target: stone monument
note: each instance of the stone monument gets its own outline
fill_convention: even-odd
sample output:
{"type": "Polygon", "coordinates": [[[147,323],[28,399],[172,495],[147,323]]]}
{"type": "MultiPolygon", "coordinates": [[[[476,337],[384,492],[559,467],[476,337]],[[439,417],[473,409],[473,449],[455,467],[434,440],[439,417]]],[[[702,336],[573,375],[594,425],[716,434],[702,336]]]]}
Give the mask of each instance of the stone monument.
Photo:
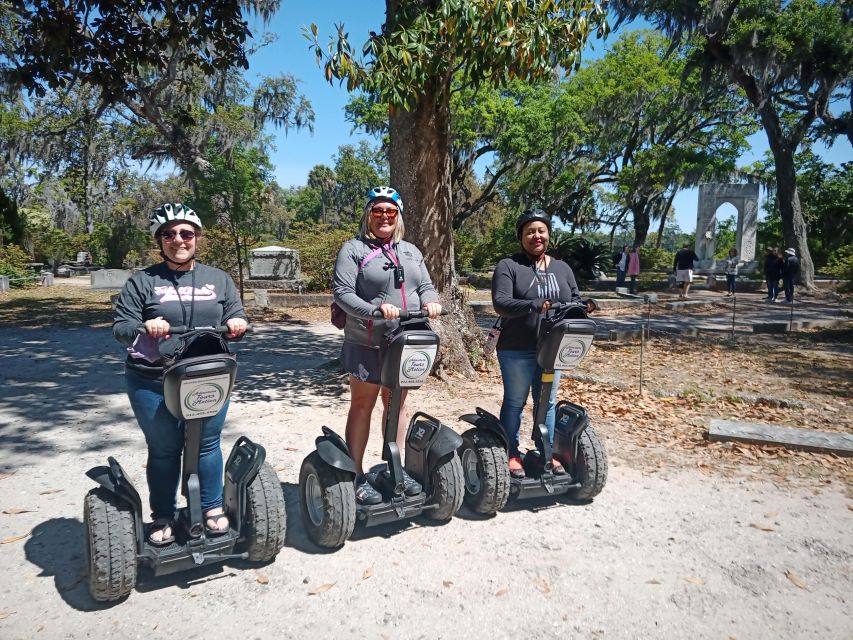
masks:
{"type": "Polygon", "coordinates": [[[246,283],[249,288],[260,289],[274,289],[288,291],[298,291],[302,285],[301,270],[298,250],[277,246],[266,246],[250,250],[249,274],[250,278],[246,283]]]}
{"type": "Polygon", "coordinates": [[[736,248],[739,260],[750,264],[755,259],[759,184],[749,184],[705,183],[699,186],[695,251],[699,258],[698,267],[702,269],[720,269],[713,257],[716,249],[716,212],[721,205],[728,202],[737,208],[736,248]]]}

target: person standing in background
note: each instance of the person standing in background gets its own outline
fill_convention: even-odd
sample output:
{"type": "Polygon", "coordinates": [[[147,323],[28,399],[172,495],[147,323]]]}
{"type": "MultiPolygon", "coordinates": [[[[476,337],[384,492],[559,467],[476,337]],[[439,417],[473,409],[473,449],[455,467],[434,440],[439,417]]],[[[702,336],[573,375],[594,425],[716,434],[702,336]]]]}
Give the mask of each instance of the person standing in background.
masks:
{"type": "Polygon", "coordinates": [[[629,291],[632,295],[636,293],[636,282],[640,272],[640,260],[639,249],[637,246],[633,246],[628,258],[628,265],[627,274],[631,279],[629,291]]]}

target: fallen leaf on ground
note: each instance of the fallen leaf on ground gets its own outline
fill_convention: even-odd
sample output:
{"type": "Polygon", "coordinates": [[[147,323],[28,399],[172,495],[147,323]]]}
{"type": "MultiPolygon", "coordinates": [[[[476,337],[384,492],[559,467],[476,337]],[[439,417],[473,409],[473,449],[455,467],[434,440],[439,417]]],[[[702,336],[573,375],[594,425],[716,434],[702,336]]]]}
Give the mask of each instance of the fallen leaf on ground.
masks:
{"type": "Polygon", "coordinates": [[[504,587],[504,588],[499,589],[495,594],[496,597],[500,597],[506,595],[509,591],[508,587],[504,587]]]}
{"type": "Polygon", "coordinates": [[[23,508],[13,507],[3,510],[3,514],[15,515],[25,513],[33,512],[34,510],[23,508]]]}
{"type": "Polygon", "coordinates": [[[534,585],[538,590],[544,594],[548,594],[551,590],[549,582],[544,578],[539,578],[534,579],[534,585]]]}
{"type": "Polygon", "coordinates": [[[308,592],[308,595],[317,595],[325,592],[331,589],[337,583],[325,583],[308,592]]]}
{"type": "Polygon", "coordinates": [[[452,581],[444,580],[442,582],[443,587],[448,588],[452,586],[453,584],[453,582],[452,581]]]}
{"type": "Polygon", "coordinates": [[[684,580],[692,584],[700,585],[704,585],[705,584],[705,580],[697,577],[692,576],[688,576],[684,578],[684,580]]]}
{"type": "Polygon", "coordinates": [[[750,523],[750,525],[748,526],[758,529],[762,531],[770,532],[775,531],[775,528],[759,523],[750,523]]]}
{"type": "Polygon", "coordinates": [[[362,580],[366,580],[370,578],[374,575],[373,565],[372,565],[363,571],[362,580]]]}
{"type": "Polygon", "coordinates": [[[770,518],[774,518],[778,516],[780,512],[781,511],[775,511],[769,512],[765,514],[764,513],[764,517],[769,519],[770,518]]]}
{"type": "Polygon", "coordinates": [[[285,450],[288,451],[294,452],[299,451],[299,449],[294,447],[285,447],[285,450]]]}
{"type": "Polygon", "coordinates": [[[853,504],[848,504],[847,506],[848,510],[849,510],[853,511],[853,504]]]}
{"type": "Polygon", "coordinates": [[[18,541],[25,538],[29,537],[31,534],[31,532],[27,532],[27,533],[19,535],[11,536],[0,540],[0,544],[6,544],[18,541]]]}
{"type": "Polygon", "coordinates": [[[274,471],[278,472],[283,471],[287,468],[283,465],[279,465],[275,467],[274,466],[274,471]]]}
{"type": "Polygon", "coordinates": [[[64,490],[60,488],[56,488],[54,489],[50,489],[40,492],[40,495],[55,494],[63,491],[64,490]]]}
{"type": "Polygon", "coordinates": [[[6,472],[0,473],[0,480],[2,480],[10,477],[16,473],[17,472],[14,471],[10,472],[6,472]]]}
{"type": "Polygon", "coordinates": [[[646,580],[646,584],[659,585],[662,583],[656,579],[652,579],[647,581],[646,580]]]}
{"type": "Polygon", "coordinates": [[[265,573],[260,571],[256,571],[257,578],[256,579],[258,583],[265,585],[269,583],[269,578],[265,573]]]}
{"type": "Polygon", "coordinates": [[[0,620],[4,619],[15,613],[14,611],[0,611],[0,620]]]}
{"type": "Polygon", "coordinates": [[[805,581],[792,570],[788,569],[785,572],[785,576],[796,586],[801,589],[806,589],[806,585],[805,581]]]}

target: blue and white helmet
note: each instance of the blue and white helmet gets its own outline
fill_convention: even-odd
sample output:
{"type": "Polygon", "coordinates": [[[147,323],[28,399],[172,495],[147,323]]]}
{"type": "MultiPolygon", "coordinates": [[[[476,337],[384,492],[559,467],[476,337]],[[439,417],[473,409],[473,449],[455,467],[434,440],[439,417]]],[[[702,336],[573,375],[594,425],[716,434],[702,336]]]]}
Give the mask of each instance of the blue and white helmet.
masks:
{"type": "Polygon", "coordinates": [[[403,213],[404,209],[403,201],[401,195],[393,188],[386,186],[378,186],[370,189],[367,194],[368,199],[367,206],[370,207],[373,203],[373,202],[378,200],[391,202],[397,206],[401,214],[403,213]]]}
{"type": "Polygon", "coordinates": [[[202,230],[202,223],[198,215],[190,208],[178,203],[166,203],[154,211],[149,218],[150,232],[152,236],[156,238],[158,232],[162,226],[175,221],[184,221],[202,230]]]}

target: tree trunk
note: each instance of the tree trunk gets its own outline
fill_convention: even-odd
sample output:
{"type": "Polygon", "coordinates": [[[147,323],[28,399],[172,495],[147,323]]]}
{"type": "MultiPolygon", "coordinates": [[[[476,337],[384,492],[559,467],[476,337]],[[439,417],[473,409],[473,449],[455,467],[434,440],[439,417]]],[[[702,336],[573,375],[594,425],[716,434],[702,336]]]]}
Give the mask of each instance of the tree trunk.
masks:
{"type": "Polygon", "coordinates": [[[389,154],[391,184],[403,197],[406,238],[416,244],[422,252],[434,285],[450,314],[440,322],[432,323],[441,339],[441,347],[436,366],[439,376],[444,371],[457,372],[472,378],[475,374],[470,359],[470,345],[482,345],[483,338],[465,301],[455,285],[454,250],[452,232],[452,215],[449,92],[449,77],[430,83],[411,111],[397,110],[391,113],[389,126],[390,135],[389,154]]]}
{"type": "Polygon", "coordinates": [[[634,246],[642,247],[647,237],[650,224],[648,209],[648,197],[642,197],[638,202],[630,204],[634,220],[634,228],[635,232],[634,239],[634,246]]]}
{"type": "Polygon", "coordinates": [[[774,158],[776,179],[777,199],[782,222],[785,245],[781,250],[790,247],[795,248],[800,264],[799,284],[810,290],[815,290],[814,275],[814,266],[807,243],[807,229],[803,216],[797,186],[797,181],[794,157],[799,141],[788,140],[782,130],[775,112],[769,112],[769,108],[758,110],[774,158]]]}

